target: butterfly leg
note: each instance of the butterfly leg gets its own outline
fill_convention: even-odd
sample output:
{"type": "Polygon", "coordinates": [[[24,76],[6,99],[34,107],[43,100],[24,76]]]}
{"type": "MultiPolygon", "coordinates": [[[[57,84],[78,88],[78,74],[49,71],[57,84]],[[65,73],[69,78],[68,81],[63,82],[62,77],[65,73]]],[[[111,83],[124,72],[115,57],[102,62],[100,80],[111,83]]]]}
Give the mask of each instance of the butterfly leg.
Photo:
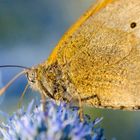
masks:
{"type": "Polygon", "coordinates": [[[81,121],[83,121],[83,117],[84,115],[83,110],[83,106],[81,98],[81,97],[77,92],[78,103],[79,107],[79,111],[78,111],[81,121]]]}
{"type": "Polygon", "coordinates": [[[83,106],[82,102],[81,97],[77,92],[76,95],[77,96],[71,96],[71,99],[70,97],[68,102],[74,102],[74,100],[78,101],[78,106],[79,108],[78,113],[80,117],[80,120],[83,121],[84,117],[83,118],[84,115],[83,110],[83,106]]]}
{"type": "Polygon", "coordinates": [[[46,96],[42,93],[41,92],[41,96],[42,108],[43,112],[45,112],[45,108],[46,100],[46,96]]]}

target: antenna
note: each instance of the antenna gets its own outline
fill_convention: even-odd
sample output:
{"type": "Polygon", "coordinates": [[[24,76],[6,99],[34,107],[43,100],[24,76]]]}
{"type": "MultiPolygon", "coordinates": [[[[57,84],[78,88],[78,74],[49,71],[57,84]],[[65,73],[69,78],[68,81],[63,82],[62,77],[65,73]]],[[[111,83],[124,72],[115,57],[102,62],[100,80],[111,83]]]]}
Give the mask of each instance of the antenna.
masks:
{"type": "Polygon", "coordinates": [[[25,66],[15,65],[0,65],[0,68],[5,68],[6,67],[10,68],[14,67],[26,69],[32,69],[30,68],[25,66]]]}

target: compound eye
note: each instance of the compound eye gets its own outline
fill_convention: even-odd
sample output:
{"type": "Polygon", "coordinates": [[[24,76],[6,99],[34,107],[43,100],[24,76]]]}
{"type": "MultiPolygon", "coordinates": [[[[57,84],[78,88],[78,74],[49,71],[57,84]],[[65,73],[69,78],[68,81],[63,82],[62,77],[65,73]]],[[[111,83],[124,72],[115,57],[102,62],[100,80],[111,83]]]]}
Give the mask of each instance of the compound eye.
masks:
{"type": "Polygon", "coordinates": [[[35,83],[36,79],[36,73],[34,72],[27,72],[27,78],[31,83],[35,83]]]}

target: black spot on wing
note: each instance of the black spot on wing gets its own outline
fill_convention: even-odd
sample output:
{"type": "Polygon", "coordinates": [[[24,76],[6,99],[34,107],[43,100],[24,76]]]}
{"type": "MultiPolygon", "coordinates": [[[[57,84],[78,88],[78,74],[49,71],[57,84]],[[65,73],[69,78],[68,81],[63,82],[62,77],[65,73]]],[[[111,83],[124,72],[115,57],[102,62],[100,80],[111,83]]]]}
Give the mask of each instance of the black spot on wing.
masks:
{"type": "Polygon", "coordinates": [[[132,22],[130,25],[130,26],[132,29],[136,27],[137,26],[136,22],[132,22]]]}

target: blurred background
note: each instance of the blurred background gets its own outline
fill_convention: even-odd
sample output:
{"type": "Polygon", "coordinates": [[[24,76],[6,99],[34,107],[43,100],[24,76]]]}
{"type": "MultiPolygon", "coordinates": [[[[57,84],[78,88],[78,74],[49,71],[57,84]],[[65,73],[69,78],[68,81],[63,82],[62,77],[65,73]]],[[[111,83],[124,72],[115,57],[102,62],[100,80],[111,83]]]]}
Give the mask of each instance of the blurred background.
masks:
{"type": "MultiPolygon", "coordinates": [[[[0,0],[0,65],[9,64],[14,64],[31,67],[45,60],[65,32],[82,14],[89,7],[94,3],[94,0],[31,0],[0,0]]],[[[101,125],[105,130],[105,135],[108,140],[114,137],[119,140],[140,140],[140,111],[134,112],[116,110],[98,109],[89,107],[85,108],[85,112],[91,115],[93,119],[97,117],[104,117],[101,125]]],[[[17,80],[11,86],[4,95],[0,96],[0,110],[11,114],[16,111],[18,102],[27,82],[26,78],[23,76],[17,80]]],[[[0,88],[4,85],[16,74],[21,71],[21,69],[15,68],[0,68],[0,88]]],[[[23,101],[25,108],[33,98],[39,99],[39,94],[35,92],[30,89],[28,89],[23,101]]],[[[2,121],[2,116],[0,118],[2,121]]]]}

